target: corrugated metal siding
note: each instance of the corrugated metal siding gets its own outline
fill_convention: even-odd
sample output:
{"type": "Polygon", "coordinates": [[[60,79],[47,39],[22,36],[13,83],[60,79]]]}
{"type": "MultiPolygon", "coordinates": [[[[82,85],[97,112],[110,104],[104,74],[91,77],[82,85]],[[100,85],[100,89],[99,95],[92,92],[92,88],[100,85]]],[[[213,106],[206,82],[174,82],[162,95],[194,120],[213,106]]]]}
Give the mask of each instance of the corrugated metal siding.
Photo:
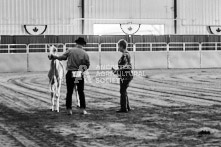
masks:
{"type": "Polygon", "coordinates": [[[108,19],[106,20],[89,20],[85,21],[85,34],[93,34],[93,24],[98,23],[124,23],[131,22],[135,23],[152,24],[164,24],[165,26],[165,33],[170,34],[174,33],[173,25],[174,23],[172,19],[173,19],[173,0],[86,0],[85,3],[85,18],[94,19],[108,19]],[[117,19],[115,20],[109,20],[111,19],[117,19]],[[127,19],[129,20],[124,20],[127,19]]]}
{"type": "MultiPolygon", "coordinates": [[[[22,25],[29,24],[48,24],[48,29],[45,33],[45,35],[60,35],[81,34],[82,26],[82,21],[76,18],[81,18],[81,0],[0,0],[0,35],[24,35],[26,34],[22,25]]],[[[115,20],[85,20],[84,26],[85,30],[85,34],[93,34],[93,23],[125,23],[130,22],[148,24],[165,24],[165,34],[174,34],[174,22],[173,17],[174,13],[173,4],[173,0],[85,0],[85,19],[117,19],[115,20]]],[[[221,0],[177,0],[178,8],[177,7],[178,12],[177,29],[178,34],[208,34],[206,26],[209,25],[221,25],[221,0]]]]}
{"type": "Polygon", "coordinates": [[[213,25],[221,25],[221,16],[220,12],[221,6],[221,1],[219,0],[178,0],[178,18],[180,19],[178,22],[178,33],[181,34],[209,34],[207,30],[206,26],[213,25]]]}
{"type": "Polygon", "coordinates": [[[87,18],[93,18],[108,19],[112,19],[112,18],[116,19],[139,18],[154,18],[158,19],[163,18],[173,18],[173,12],[171,8],[173,7],[173,0],[122,0],[85,0],[85,7],[86,11],[85,16],[87,18]]]}
{"type": "Polygon", "coordinates": [[[73,19],[81,17],[81,6],[80,8],[81,0],[0,0],[0,34],[5,35],[24,35],[25,33],[24,28],[23,30],[23,25],[28,24],[48,24],[48,29],[45,33],[45,35],[52,34],[81,34],[81,21],[73,21],[73,19]]]}

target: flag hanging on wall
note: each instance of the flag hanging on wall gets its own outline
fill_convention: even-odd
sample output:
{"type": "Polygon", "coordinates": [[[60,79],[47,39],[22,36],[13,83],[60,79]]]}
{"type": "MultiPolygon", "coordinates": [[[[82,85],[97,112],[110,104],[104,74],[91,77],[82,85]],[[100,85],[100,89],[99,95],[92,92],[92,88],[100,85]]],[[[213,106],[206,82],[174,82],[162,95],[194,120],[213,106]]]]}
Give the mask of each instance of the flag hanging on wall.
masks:
{"type": "Polygon", "coordinates": [[[44,34],[45,30],[46,32],[47,26],[48,25],[24,25],[24,28],[27,33],[31,35],[40,35],[44,34]]]}
{"type": "Polygon", "coordinates": [[[207,26],[207,28],[210,34],[219,35],[221,35],[221,26],[207,26]]]}

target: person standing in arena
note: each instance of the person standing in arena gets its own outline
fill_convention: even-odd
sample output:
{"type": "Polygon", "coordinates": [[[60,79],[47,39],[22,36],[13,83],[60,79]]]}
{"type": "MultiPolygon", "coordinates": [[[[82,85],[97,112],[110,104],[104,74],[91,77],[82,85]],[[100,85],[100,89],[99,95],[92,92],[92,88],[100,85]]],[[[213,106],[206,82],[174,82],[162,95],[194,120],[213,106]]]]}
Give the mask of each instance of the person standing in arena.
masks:
{"type": "Polygon", "coordinates": [[[121,113],[125,113],[131,110],[130,106],[129,105],[129,101],[127,93],[127,89],[129,86],[129,84],[133,78],[133,76],[131,70],[132,70],[131,59],[129,52],[127,50],[127,42],[125,40],[121,39],[118,43],[118,48],[121,53],[122,51],[122,55],[118,62],[118,70],[114,70],[116,69],[112,68],[113,73],[118,75],[120,78],[120,101],[121,109],[116,112],[121,113]]]}
{"type": "Polygon", "coordinates": [[[67,65],[66,84],[67,88],[66,103],[66,108],[69,115],[72,115],[72,99],[73,89],[76,84],[78,88],[77,88],[80,101],[80,107],[83,111],[83,114],[88,114],[86,110],[86,104],[84,90],[84,77],[83,72],[85,71],[89,68],[90,64],[89,57],[87,53],[83,50],[83,46],[87,45],[86,44],[86,42],[83,37],[79,37],[76,41],[75,39],[76,47],[74,48],[68,49],[63,55],[59,56],[53,56],[54,59],[63,60],[67,60],[67,65]]]}

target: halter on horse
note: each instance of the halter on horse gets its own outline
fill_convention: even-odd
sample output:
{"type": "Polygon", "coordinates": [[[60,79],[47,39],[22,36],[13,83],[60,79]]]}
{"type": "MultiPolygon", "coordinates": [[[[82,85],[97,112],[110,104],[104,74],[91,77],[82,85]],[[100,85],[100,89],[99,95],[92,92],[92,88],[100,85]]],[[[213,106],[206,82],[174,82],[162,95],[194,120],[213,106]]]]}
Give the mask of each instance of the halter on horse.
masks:
{"type": "Polygon", "coordinates": [[[50,55],[57,55],[58,50],[57,49],[54,45],[49,47],[49,53],[48,58],[51,59],[50,69],[48,73],[49,81],[49,87],[51,94],[51,104],[52,102],[51,110],[59,112],[59,102],[61,86],[61,83],[64,76],[64,67],[62,63],[58,60],[51,58],[52,56],[50,55]]]}

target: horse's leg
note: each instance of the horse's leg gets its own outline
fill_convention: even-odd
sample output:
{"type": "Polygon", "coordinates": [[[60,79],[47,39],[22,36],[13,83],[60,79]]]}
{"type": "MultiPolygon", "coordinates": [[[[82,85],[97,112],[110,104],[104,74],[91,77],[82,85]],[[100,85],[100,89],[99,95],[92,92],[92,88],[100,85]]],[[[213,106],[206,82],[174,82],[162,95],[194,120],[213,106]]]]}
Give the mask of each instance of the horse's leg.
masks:
{"type": "Polygon", "coordinates": [[[53,104],[54,100],[54,92],[52,91],[54,91],[52,82],[50,81],[49,85],[50,85],[51,99],[51,111],[54,111],[53,105],[54,103],[53,104]]]}
{"type": "Polygon", "coordinates": [[[57,112],[59,112],[59,104],[60,94],[57,98],[57,112]]]}
{"type": "Polygon", "coordinates": [[[59,97],[56,93],[55,98],[55,111],[58,112],[59,112],[59,101],[58,103],[59,99],[59,97]]]}
{"type": "Polygon", "coordinates": [[[53,111],[53,92],[51,92],[51,109],[49,110],[53,111]]]}
{"type": "Polygon", "coordinates": [[[51,103],[52,107],[51,105],[51,110],[54,111],[54,104],[55,94],[54,89],[51,93],[51,103]]]}
{"type": "Polygon", "coordinates": [[[57,102],[56,106],[57,108],[57,112],[59,112],[59,102],[60,96],[61,84],[61,80],[58,81],[57,93],[57,97],[56,101],[57,99],[56,103],[57,102]]]}
{"type": "Polygon", "coordinates": [[[59,97],[59,87],[57,87],[56,92],[57,93],[56,96],[56,111],[59,112],[59,101],[58,103],[59,97]]]}

